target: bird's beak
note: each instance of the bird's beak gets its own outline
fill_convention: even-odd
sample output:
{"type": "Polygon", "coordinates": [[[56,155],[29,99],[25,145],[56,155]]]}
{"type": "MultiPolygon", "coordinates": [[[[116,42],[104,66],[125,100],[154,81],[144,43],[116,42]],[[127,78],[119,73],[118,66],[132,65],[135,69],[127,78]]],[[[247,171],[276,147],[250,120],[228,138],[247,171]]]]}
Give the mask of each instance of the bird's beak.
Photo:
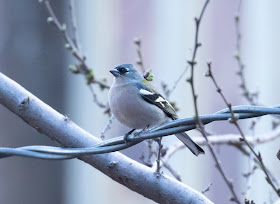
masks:
{"type": "Polygon", "coordinates": [[[116,77],[119,77],[120,76],[120,72],[118,70],[114,69],[109,71],[116,77]]]}

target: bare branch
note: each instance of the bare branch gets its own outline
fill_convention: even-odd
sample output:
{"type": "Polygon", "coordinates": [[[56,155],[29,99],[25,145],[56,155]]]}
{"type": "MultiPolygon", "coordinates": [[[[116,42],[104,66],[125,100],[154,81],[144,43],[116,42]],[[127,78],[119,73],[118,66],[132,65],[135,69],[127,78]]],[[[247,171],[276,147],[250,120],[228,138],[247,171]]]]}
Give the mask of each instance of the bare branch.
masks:
{"type": "Polygon", "coordinates": [[[75,4],[74,0],[70,0],[69,6],[70,14],[70,20],[71,24],[70,22],[73,32],[73,36],[72,38],[73,42],[79,51],[80,49],[81,51],[81,48],[77,33],[77,28],[76,13],[75,4]]]}
{"type": "Polygon", "coordinates": [[[211,186],[212,186],[212,183],[208,183],[210,184],[202,191],[202,194],[204,194],[209,191],[211,186]]]}
{"type": "Polygon", "coordinates": [[[187,71],[189,67],[188,65],[179,76],[176,81],[175,81],[173,85],[170,89],[168,88],[166,83],[164,82],[161,83],[161,85],[165,94],[166,99],[170,100],[169,99],[170,95],[173,93],[179,83],[180,82],[187,71]]]}
{"type": "MultiPolygon", "coordinates": [[[[83,74],[86,78],[88,84],[94,83],[99,85],[102,89],[103,88],[109,89],[110,86],[105,82],[100,80],[97,80],[93,73],[93,70],[89,68],[89,67],[86,63],[86,57],[81,52],[81,50],[79,50],[77,37],[76,39],[75,37],[75,41],[72,40],[67,31],[67,28],[65,23],[61,23],[58,19],[50,4],[49,0],[43,0],[43,1],[50,16],[47,20],[50,24],[51,23],[56,26],[59,31],[61,32],[66,43],[65,46],[68,50],[70,50],[72,54],[79,62],[79,64],[71,67],[70,70],[74,73],[78,74],[79,73],[83,74]]],[[[74,15],[74,13],[72,12],[72,15],[74,15]]],[[[72,10],[73,11],[73,7],[72,6],[72,10]]]]}
{"type": "Polygon", "coordinates": [[[249,142],[246,138],[238,123],[237,122],[239,118],[238,119],[238,115],[234,114],[233,110],[232,112],[232,107],[223,94],[221,89],[218,85],[212,73],[211,67],[211,63],[209,61],[208,66],[208,72],[207,76],[211,78],[218,92],[229,109],[231,114],[231,118],[230,122],[234,124],[238,130],[241,136],[242,136],[242,140],[247,146],[254,155],[255,157],[258,161],[262,169],[266,176],[266,179],[269,185],[271,185],[271,186],[278,196],[280,197],[280,192],[276,187],[272,181],[265,165],[261,156],[260,152],[257,154],[250,143],[249,142]]]}
{"type": "Polygon", "coordinates": [[[141,47],[141,39],[137,37],[137,38],[134,39],[134,42],[136,46],[136,49],[138,57],[137,62],[136,60],[137,65],[139,65],[141,69],[143,75],[145,73],[146,69],[145,70],[143,59],[141,47]]]}
{"type": "Polygon", "coordinates": [[[174,177],[175,178],[179,181],[183,181],[181,179],[181,177],[168,163],[161,160],[162,162],[163,167],[165,167],[174,177]]]}
{"type": "Polygon", "coordinates": [[[242,94],[247,101],[252,105],[257,105],[258,103],[258,92],[250,92],[247,86],[247,85],[244,72],[245,68],[241,55],[241,42],[242,36],[240,30],[240,16],[241,6],[242,0],[240,0],[239,3],[237,12],[234,19],[235,23],[236,39],[236,51],[234,55],[234,57],[236,60],[238,65],[238,69],[237,74],[239,77],[241,81],[241,83],[239,86],[242,91],[242,94]]]}
{"type": "Polygon", "coordinates": [[[168,97],[169,97],[171,93],[173,93],[176,88],[178,84],[181,80],[187,71],[188,71],[189,67],[188,65],[179,76],[178,78],[174,83],[169,92],[168,97]]]}
{"type": "MultiPolygon", "coordinates": [[[[193,101],[195,113],[195,117],[197,125],[206,141],[208,141],[206,132],[205,131],[204,126],[199,117],[197,102],[197,94],[195,93],[194,80],[194,68],[196,64],[195,58],[196,60],[197,49],[202,45],[198,40],[200,24],[206,8],[210,0],[206,0],[201,12],[199,18],[195,18],[195,23],[196,27],[195,35],[194,48],[193,53],[192,60],[188,62],[191,68],[191,75],[190,77],[187,81],[190,83],[192,95],[193,97],[193,101]]],[[[210,143],[208,143],[208,147],[213,158],[215,162],[217,168],[229,189],[230,190],[233,197],[231,200],[239,204],[240,204],[240,202],[237,196],[235,191],[231,180],[227,178],[226,174],[225,173],[215,152],[210,143]]]]}
{"type": "Polygon", "coordinates": [[[99,101],[99,100],[96,93],[95,92],[93,87],[91,86],[89,86],[89,88],[93,97],[94,104],[95,102],[99,107],[108,109],[109,107],[109,105],[107,104],[102,103],[104,102],[99,101]]]}
{"type": "MultiPolygon", "coordinates": [[[[244,142],[239,139],[241,139],[240,135],[236,134],[226,134],[224,135],[216,135],[208,136],[208,142],[212,144],[213,145],[226,145],[233,144],[240,145],[244,145],[244,142]]],[[[266,143],[274,140],[280,137],[280,128],[278,128],[276,129],[271,131],[260,135],[254,136],[245,136],[248,142],[255,145],[266,143]]],[[[198,144],[204,146],[202,145],[207,145],[205,138],[201,137],[193,137],[193,140],[198,144]]],[[[180,144],[178,141],[178,145],[173,145],[175,146],[173,147],[179,148],[185,145],[179,145],[180,144]]]]}
{"type": "MultiPolygon", "coordinates": [[[[234,134],[226,134],[224,135],[216,135],[208,136],[208,142],[206,141],[204,137],[194,137],[192,138],[194,142],[201,146],[208,145],[209,142],[212,145],[230,145],[234,144],[239,146],[244,145],[244,142],[240,141],[240,135],[234,134]]],[[[255,145],[266,143],[274,140],[280,137],[280,127],[272,131],[261,135],[255,136],[246,136],[247,141],[255,145]]],[[[176,152],[181,150],[185,148],[185,145],[180,142],[178,142],[174,144],[169,146],[168,147],[164,156],[163,158],[162,156],[162,161],[167,162],[167,160],[171,158],[176,152]]],[[[245,156],[249,156],[248,154],[245,156]]]]}
{"type": "Polygon", "coordinates": [[[100,136],[101,140],[104,140],[105,138],[105,133],[112,128],[111,127],[111,126],[115,118],[113,114],[108,120],[106,125],[102,131],[100,136]]]}
{"type": "Polygon", "coordinates": [[[161,156],[161,151],[163,146],[161,142],[162,142],[162,138],[161,137],[157,139],[158,147],[158,152],[156,161],[157,165],[156,171],[158,175],[160,175],[160,171],[161,165],[160,166],[161,156]]]}

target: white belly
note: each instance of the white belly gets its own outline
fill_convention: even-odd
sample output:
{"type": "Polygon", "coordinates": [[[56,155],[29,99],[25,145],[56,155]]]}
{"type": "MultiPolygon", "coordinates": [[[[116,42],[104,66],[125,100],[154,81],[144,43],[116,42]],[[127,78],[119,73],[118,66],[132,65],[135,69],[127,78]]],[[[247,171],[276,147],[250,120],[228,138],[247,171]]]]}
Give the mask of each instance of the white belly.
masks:
{"type": "Polygon", "coordinates": [[[156,106],[149,103],[145,101],[140,95],[136,94],[138,90],[135,86],[135,90],[131,90],[133,89],[128,86],[120,88],[121,87],[114,87],[110,89],[109,98],[109,104],[112,112],[119,122],[131,128],[136,129],[142,129],[148,126],[153,127],[161,124],[165,122],[165,113],[156,106]],[[115,94],[112,94],[112,90],[113,92],[115,94]]]}

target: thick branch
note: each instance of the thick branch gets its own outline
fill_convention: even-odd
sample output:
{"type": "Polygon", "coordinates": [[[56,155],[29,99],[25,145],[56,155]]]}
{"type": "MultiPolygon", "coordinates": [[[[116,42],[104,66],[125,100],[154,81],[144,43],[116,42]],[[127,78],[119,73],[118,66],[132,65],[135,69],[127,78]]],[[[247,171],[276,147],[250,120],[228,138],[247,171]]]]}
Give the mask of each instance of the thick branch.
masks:
{"type": "MultiPolygon", "coordinates": [[[[114,153],[81,157],[80,159],[86,162],[121,184],[138,193],[159,203],[212,203],[205,196],[182,183],[164,175],[157,177],[153,170],[117,152],[114,153]]],[[[84,130],[83,130],[67,118],[56,111],[33,95],[18,84],[1,73],[0,74],[0,103],[9,109],[24,120],[27,123],[39,132],[46,135],[64,147],[89,147],[101,141],[84,130]]]]}

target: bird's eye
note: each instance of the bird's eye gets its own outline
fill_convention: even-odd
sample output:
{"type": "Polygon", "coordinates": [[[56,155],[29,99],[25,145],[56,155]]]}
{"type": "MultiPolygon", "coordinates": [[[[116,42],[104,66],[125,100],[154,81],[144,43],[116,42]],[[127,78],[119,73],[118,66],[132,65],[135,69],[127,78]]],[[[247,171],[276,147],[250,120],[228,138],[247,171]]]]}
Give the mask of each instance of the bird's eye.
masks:
{"type": "Polygon", "coordinates": [[[128,68],[123,67],[119,67],[121,68],[118,68],[119,72],[122,74],[127,73],[125,72],[129,72],[128,68]]]}

